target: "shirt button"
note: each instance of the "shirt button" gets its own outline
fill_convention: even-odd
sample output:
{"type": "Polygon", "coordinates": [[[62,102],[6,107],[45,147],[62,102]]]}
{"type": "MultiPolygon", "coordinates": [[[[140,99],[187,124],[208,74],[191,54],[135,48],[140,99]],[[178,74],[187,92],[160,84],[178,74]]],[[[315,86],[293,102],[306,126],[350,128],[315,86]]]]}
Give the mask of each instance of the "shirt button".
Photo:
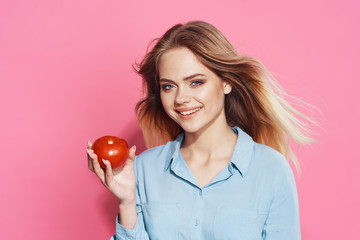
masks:
{"type": "Polygon", "coordinates": [[[195,221],[195,226],[198,226],[200,222],[197,218],[195,221]]]}

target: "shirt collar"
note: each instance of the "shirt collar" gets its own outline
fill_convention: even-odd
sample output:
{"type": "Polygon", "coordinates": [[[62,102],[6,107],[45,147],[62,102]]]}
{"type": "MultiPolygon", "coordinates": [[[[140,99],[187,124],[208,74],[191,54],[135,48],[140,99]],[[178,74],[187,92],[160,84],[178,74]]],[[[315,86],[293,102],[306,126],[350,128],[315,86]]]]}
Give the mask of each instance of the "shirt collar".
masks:
{"type": "MultiPolygon", "coordinates": [[[[241,174],[243,178],[244,177],[248,169],[250,161],[252,156],[254,145],[255,144],[251,136],[244,132],[241,128],[237,127],[232,127],[232,130],[238,135],[237,140],[233,154],[230,161],[230,167],[234,166],[241,174]]],[[[178,164],[178,160],[179,156],[181,143],[185,137],[183,132],[177,139],[169,143],[170,144],[169,149],[169,156],[165,163],[165,172],[170,166],[174,167],[178,164]]]]}
{"type": "Polygon", "coordinates": [[[166,160],[165,165],[165,171],[172,165],[173,167],[177,164],[179,155],[180,153],[180,147],[184,137],[184,133],[185,132],[181,133],[179,137],[173,141],[167,144],[170,144],[169,149],[169,156],[166,160]]]}
{"type": "Polygon", "coordinates": [[[252,138],[251,136],[244,132],[241,128],[237,127],[233,127],[232,129],[238,136],[235,148],[232,156],[230,162],[232,164],[239,170],[243,178],[246,174],[252,157],[252,155],[254,148],[255,143],[252,138]]]}

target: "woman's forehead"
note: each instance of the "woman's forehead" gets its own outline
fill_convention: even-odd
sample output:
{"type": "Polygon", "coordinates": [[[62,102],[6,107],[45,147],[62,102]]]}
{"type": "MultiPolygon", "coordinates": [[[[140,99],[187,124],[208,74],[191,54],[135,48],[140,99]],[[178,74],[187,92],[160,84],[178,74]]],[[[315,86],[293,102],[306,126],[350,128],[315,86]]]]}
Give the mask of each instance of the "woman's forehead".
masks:
{"type": "Polygon", "coordinates": [[[182,47],[183,48],[177,48],[166,51],[161,57],[159,63],[159,78],[170,78],[182,79],[186,78],[195,74],[200,74],[207,75],[210,71],[206,66],[201,63],[193,52],[186,48],[182,47]]]}

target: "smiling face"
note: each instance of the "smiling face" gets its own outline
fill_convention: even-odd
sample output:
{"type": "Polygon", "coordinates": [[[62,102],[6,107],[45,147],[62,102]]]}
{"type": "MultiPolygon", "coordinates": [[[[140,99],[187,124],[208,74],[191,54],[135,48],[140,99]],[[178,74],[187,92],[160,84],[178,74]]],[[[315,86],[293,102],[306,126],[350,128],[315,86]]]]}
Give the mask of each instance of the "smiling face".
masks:
{"type": "Polygon", "coordinates": [[[231,91],[231,86],[220,78],[200,62],[192,52],[186,48],[181,47],[169,50],[161,56],[159,64],[159,80],[161,101],[165,111],[174,121],[182,127],[185,132],[190,133],[194,133],[211,127],[215,127],[226,123],[224,108],[224,103],[225,95],[231,91]]]}

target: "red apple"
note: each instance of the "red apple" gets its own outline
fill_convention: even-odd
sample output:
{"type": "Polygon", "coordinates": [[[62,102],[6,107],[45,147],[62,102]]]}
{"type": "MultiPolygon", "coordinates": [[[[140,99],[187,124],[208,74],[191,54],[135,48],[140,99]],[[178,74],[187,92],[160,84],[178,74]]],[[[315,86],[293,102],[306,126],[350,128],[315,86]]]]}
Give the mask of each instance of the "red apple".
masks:
{"type": "Polygon", "coordinates": [[[104,169],[106,168],[105,164],[103,163],[102,159],[109,160],[113,169],[122,166],[126,161],[128,157],[129,153],[129,148],[127,142],[123,139],[118,137],[112,136],[104,136],[99,138],[93,143],[92,148],[94,152],[97,156],[101,167],[104,169]]]}

